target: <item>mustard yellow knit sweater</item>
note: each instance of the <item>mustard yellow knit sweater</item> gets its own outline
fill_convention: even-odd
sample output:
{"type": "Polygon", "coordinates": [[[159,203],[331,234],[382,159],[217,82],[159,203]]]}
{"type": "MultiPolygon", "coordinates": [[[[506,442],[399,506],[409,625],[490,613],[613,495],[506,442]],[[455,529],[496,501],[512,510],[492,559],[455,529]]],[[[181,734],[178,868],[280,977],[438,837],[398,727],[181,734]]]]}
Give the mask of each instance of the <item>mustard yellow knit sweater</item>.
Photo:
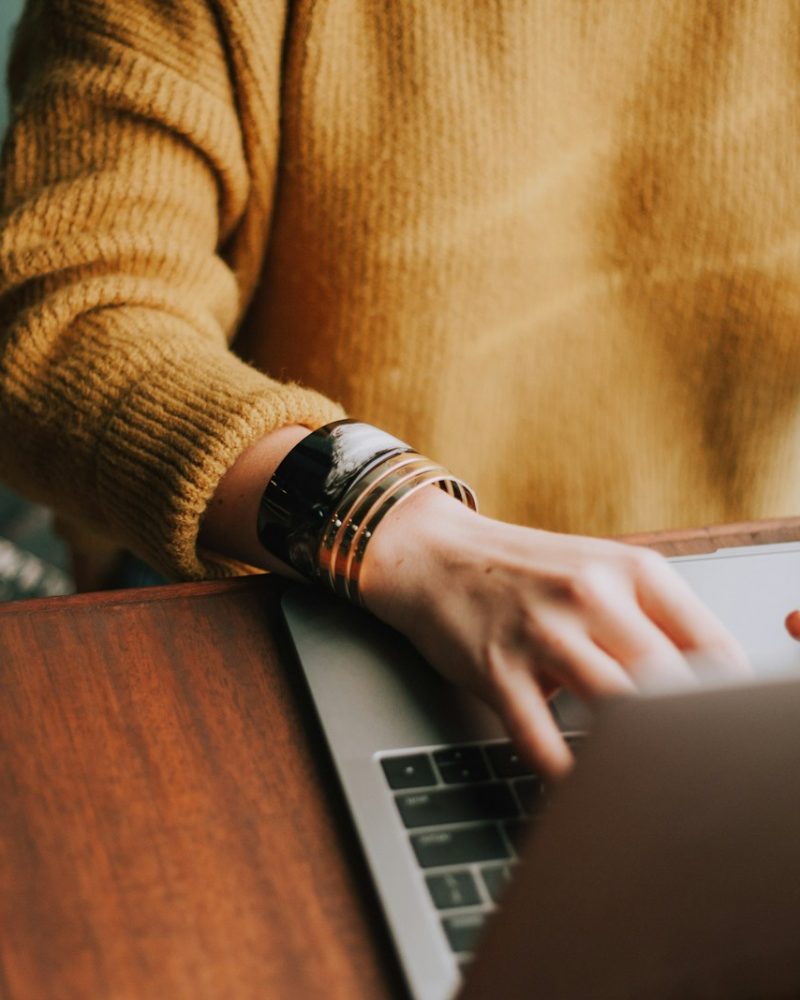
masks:
{"type": "Polygon", "coordinates": [[[554,529],[603,534],[800,512],[800,6],[793,0],[502,0],[36,0],[26,15],[11,69],[15,119],[5,147],[0,190],[0,474],[16,487],[118,539],[173,576],[195,577],[231,568],[196,548],[198,521],[221,475],[248,444],[284,422],[318,425],[347,410],[404,438],[474,484],[487,514],[554,529]]]}

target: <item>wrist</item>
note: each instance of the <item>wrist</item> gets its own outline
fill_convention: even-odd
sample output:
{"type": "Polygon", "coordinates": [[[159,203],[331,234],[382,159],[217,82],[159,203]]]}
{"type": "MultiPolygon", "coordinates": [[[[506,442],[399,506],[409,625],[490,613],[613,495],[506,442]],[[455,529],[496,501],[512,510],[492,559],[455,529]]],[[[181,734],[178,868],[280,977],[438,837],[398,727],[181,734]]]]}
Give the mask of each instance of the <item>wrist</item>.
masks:
{"type": "Polygon", "coordinates": [[[356,604],[364,604],[361,583],[364,561],[375,534],[388,514],[432,485],[474,509],[478,502],[469,486],[398,439],[364,422],[350,419],[333,422],[318,429],[290,451],[267,485],[259,507],[257,533],[263,547],[306,578],[327,587],[339,596],[356,604]]]}
{"type": "Polygon", "coordinates": [[[420,606],[419,601],[436,600],[436,592],[442,573],[453,567],[480,523],[487,520],[455,498],[433,486],[422,490],[400,503],[388,514],[375,533],[366,552],[361,573],[361,593],[364,604],[372,613],[399,628],[406,610],[420,606]]]}

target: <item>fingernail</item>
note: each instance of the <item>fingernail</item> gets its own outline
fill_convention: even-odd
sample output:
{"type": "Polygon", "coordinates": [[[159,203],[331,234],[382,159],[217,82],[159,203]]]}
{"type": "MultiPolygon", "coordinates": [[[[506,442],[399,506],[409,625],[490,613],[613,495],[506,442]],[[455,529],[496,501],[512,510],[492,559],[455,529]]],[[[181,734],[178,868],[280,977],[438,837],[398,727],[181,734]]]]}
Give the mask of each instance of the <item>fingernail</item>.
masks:
{"type": "Polygon", "coordinates": [[[800,641],[800,610],[794,610],[788,614],[785,620],[785,627],[789,634],[795,639],[800,641]]]}

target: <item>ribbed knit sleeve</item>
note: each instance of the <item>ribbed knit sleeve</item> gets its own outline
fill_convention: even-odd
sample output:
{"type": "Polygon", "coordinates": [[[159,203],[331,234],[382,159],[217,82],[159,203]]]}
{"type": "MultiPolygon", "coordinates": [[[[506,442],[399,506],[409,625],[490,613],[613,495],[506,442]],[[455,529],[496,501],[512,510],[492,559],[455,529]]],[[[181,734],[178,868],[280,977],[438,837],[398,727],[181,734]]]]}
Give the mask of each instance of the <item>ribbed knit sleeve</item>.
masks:
{"type": "Polygon", "coordinates": [[[266,235],[268,183],[277,153],[282,13],[274,2],[263,6],[275,26],[264,60],[272,60],[273,93],[259,96],[275,102],[273,150],[258,167],[257,191],[243,146],[240,104],[230,76],[226,34],[205,2],[180,0],[165,4],[132,0],[37,0],[25,15],[11,71],[14,111],[0,174],[0,476],[20,490],[120,541],[171,577],[194,578],[230,572],[233,565],[196,549],[200,518],[223,473],[251,442],[287,422],[315,426],[340,415],[339,407],[310,390],[273,381],[238,359],[228,346],[250,293],[266,235]]]}

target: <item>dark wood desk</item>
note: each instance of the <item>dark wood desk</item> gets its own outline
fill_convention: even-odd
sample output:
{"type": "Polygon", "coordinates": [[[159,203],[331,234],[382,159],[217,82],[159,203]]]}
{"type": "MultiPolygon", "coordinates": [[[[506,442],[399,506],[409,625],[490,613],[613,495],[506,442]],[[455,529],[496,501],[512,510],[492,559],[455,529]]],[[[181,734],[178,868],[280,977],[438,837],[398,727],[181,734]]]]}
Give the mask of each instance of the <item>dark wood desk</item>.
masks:
{"type": "MultiPolygon", "coordinates": [[[[9,1000],[57,1000],[289,997],[359,998],[403,996],[401,978],[338,794],[330,792],[335,779],[289,656],[276,602],[280,583],[266,578],[52,599],[0,606],[0,996],[9,1000]]],[[[674,554],[726,545],[800,538],[800,520],[639,538],[674,554]]]]}

